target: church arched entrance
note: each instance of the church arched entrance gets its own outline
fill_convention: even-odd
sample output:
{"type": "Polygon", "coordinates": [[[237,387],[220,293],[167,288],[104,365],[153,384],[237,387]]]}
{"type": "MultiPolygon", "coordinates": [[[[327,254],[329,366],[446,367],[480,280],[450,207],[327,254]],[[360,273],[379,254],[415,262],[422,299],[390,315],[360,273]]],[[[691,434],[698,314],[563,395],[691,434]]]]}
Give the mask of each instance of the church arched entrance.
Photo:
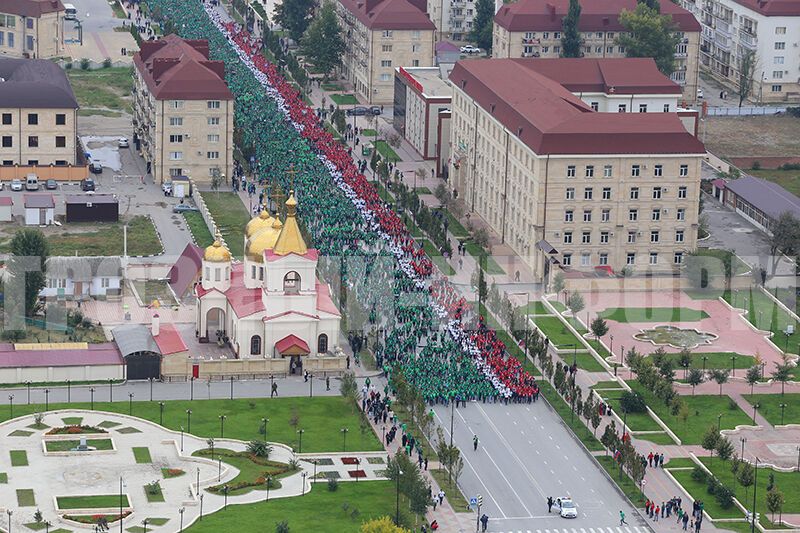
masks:
{"type": "Polygon", "coordinates": [[[225,331],[225,312],[219,308],[212,308],[207,311],[206,320],[206,336],[210,342],[215,342],[218,340],[217,333],[220,330],[224,335],[225,331]]]}

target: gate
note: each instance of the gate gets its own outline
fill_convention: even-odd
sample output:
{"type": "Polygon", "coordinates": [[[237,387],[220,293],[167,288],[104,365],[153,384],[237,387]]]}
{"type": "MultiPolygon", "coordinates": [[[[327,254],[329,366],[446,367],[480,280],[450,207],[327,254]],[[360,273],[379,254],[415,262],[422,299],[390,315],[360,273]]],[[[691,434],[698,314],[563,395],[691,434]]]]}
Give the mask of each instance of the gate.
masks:
{"type": "Polygon", "coordinates": [[[160,370],[161,356],[153,352],[139,352],[125,357],[127,369],[126,375],[128,380],[145,380],[151,378],[160,379],[160,370]]]}

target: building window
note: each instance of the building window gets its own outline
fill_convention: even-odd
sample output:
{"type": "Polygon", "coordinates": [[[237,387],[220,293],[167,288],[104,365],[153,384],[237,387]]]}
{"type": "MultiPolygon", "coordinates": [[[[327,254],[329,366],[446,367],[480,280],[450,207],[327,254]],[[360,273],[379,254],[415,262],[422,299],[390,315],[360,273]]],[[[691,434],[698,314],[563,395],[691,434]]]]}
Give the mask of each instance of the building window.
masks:
{"type": "Polygon", "coordinates": [[[772,85],[771,87],[771,91],[774,92],[782,92],[782,85],[772,85]]]}
{"type": "Polygon", "coordinates": [[[590,187],[588,187],[584,189],[584,200],[592,200],[593,196],[593,189],[590,187]]]}
{"type": "Polygon", "coordinates": [[[780,65],[784,64],[784,56],[774,56],[773,60],[773,64],[780,65]]]}
{"type": "Polygon", "coordinates": [[[57,148],[62,148],[66,147],[66,137],[64,136],[56,136],[55,139],[55,144],[57,148]]]}
{"type": "Polygon", "coordinates": [[[686,164],[681,164],[680,167],[679,173],[680,177],[687,177],[688,175],[688,165],[686,164]]]}
{"type": "Polygon", "coordinates": [[[635,258],[636,254],[634,253],[627,253],[626,260],[626,265],[632,266],[635,265],[635,258]]]}
{"type": "Polygon", "coordinates": [[[250,344],[250,355],[261,355],[261,350],[262,340],[259,335],[255,335],[251,337],[250,344]]]}
{"type": "MultiPolygon", "coordinates": [[[[207,124],[210,126],[218,126],[220,123],[220,117],[208,117],[207,120],[207,124]]],[[[181,125],[182,123],[182,118],[181,120],[181,125]]]]}
{"type": "Polygon", "coordinates": [[[678,209],[677,210],[677,220],[682,221],[686,220],[685,219],[685,208],[680,208],[678,209]]]}
{"type": "Polygon", "coordinates": [[[567,166],[567,171],[566,175],[568,178],[577,176],[576,175],[576,168],[574,165],[571,165],[567,166]]]}
{"type": "Polygon", "coordinates": [[[613,177],[612,176],[612,165],[605,165],[604,168],[604,177],[607,178],[613,177]]]}
{"type": "Polygon", "coordinates": [[[635,200],[639,199],[639,188],[637,187],[632,187],[630,190],[630,198],[631,200],[635,200]]]}
{"type": "Polygon", "coordinates": [[[420,51],[421,47],[421,45],[417,44],[412,44],[412,45],[411,49],[412,53],[416,53],[420,51]]]}
{"type": "Polygon", "coordinates": [[[594,111],[598,111],[599,109],[599,103],[597,102],[591,102],[590,105],[592,110],[594,111]]]}
{"type": "Polygon", "coordinates": [[[169,169],[169,175],[172,177],[179,176],[183,175],[183,171],[182,168],[178,167],[173,167],[169,169]]]}
{"type": "Polygon", "coordinates": [[[599,256],[599,265],[608,265],[608,254],[606,253],[601,253],[599,256]]]}
{"type": "Polygon", "coordinates": [[[28,136],[28,147],[31,148],[36,148],[40,145],[39,144],[38,136],[28,136]]]}
{"type": "Polygon", "coordinates": [[[420,63],[418,59],[413,59],[412,62],[412,66],[415,67],[419,67],[419,63],[420,63]]]}
{"type": "Polygon", "coordinates": [[[680,186],[678,190],[678,198],[681,199],[686,199],[687,197],[687,187],[685,186],[680,186]]]}
{"type": "Polygon", "coordinates": [[[207,101],[207,108],[210,109],[220,109],[220,105],[221,105],[220,101],[216,100],[211,100],[213,101],[207,101]]]}
{"type": "Polygon", "coordinates": [[[169,121],[169,125],[172,126],[182,126],[183,124],[183,117],[170,117],[169,121]]]}
{"type": "Polygon", "coordinates": [[[565,199],[568,200],[574,200],[575,196],[575,189],[571,187],[570,187],[566,189],[565,199]]]}
{"type": "Polygon", "coordinates": [[[581,254],[581,266],[586,267],[590,266],[591,264],[590,254],[585,252],[581,254]]]}
{"type": "Polygon", "coordinates": [[[574,214],[573,210],[566,210],[565,212],[564,221],[567,222],[573,222],[574,218],[574,214]]]}
{"type": "Polygon", "coordinates": [[[182,143],[183,141],[183,135],[181,134],[174,134],[169,136],[169,142],[172,143],[182,143]]]}
{"type": "Polygon", "coordinates": [[[661,209],[652,209],[651,220],[654,221],[660,221],[661,217],[661,209]]]}
{"type": "Polygon", "coordinates": [[[774,49],[777,50],[785,50],[785,42],[775,42],[774,45],[774,49]]]}
{"type": "Polygon", "coordinates": [[[2,116],[2,124],[5,125],[11,125],[12,123],[12,114],[10,113],[3,113],[2,116]]]}
{"type": "Polygon", "coordinates": [[[55,115],[55,124],[58,125],[65,125],[66,123],[66,114],[60,113],[55,115]]]}
{"type": "Polygon", "coordinates": [[[625,113],[627,110],[627,105],[625,104],[619,104],[618,107],[618,112],[621,113],[625,113]]]}
{"type": "Polygon", "coordinates": [[[325,334],[321,334],[318,336],[318,340],[317,353],[326,353],[328,350],[328,336],[325,334]]]}
{"type": "Polygon", "coordinates": [[[380,74],[380,81],[385,82],[387,82],[391,80],[391,75],[387,73],[384,73],[380,74]]]}
{"type": "Polygon", "coordinates": [[[601,213],[601,222],[609,222],[610,220],[610,210],[608,209],[603,209],[601,213]]]}
{"type": "Polygon", "coordinates": [[[634,222],[638,220],[638,210],[636,209],[629,209],[629,221],[634,222]]]}
{"type": "Polygon", "coordinates": [[[572,244],[572,232],[564,232],[563,241],[564,244],[572,244]]]}
{"type": "Polygon", "coordinates": [[[631,176],[634,177],[639,177],[640,175],[640,165],[632,165],[631,170],[631,176]]]}
{"type": "Polygon", "coordinates": [[[170,153],[170,160],[176,161],[178,160],[182,160],[184,154],[180,151],[173,151],[171,152],[170,153]]]}
{"type": "Polygon", "coordinates": [[[37,166],[39,163],[39,161],[37,160],[28,160],[27,165],[30,166],[37,166]]]}
{"type": "Polygon", "coordinates": [[[662,195],[662,188],[660,187],[654,187],[652,193],[652,199],[661,199],[662,195]]]}
{"type": "Polygon", "coordinates": [[[382,47],[382,52],[392,52],[392,49],[393,45],[389,44],[383,44],[382,47]]]}
{"type": "Polygon", "coordinates": [[[679,265],[683,264],[683,260],[684,256],[683,252],[675,252],[674,255],[674,261],[673,259],[674,264],[679,265]]]}
{"type": "Polygon", "coordinates": [[[572,254],[563,254],[562,260],[562,264],[565,266],[571,266],[571,258],[572,254]]]}
{"type": "Polygon", "coordinates": [[[391,38],[393,34],[393,31],[391,30],[384,30],[382,33],[382,37],[385,38],[391,38]]]}
{"type": "Polygon", "coordinates": [[[27,121],[28,125],[38,125],[38,114],[36,113],[28,113],[27,117],[27,121]]]}
{"type": "Polygon", "coordinates": [[[219,159],[219,152],[217,151],[210,151],[208,152],[207,153],[207,158],[211,160],[219,159]]]}
{"type": "Polygon", "coordinates": [[[590,178],[594,176],[594,166],[590,165],[587,165],[585,169],[585,177],[590,178]]]}
{"type": "Polygon", "coordinates": [[[654,176],[657,177],[662,177],[663,175],[663,165],[654,165],[654,176]]]}
{"type": "Polygon", "coordinates": [[[658,253],[652,251],[649,255],[649,264],[652,265],[657,265],[658,263],[658,253]]]}
{"type": "Polygon", "coordinates": [[[607,231],[602,231],[600,234],[600,243],[603,244],[608,244],[609,240],[609,232],[607,231]]]}
{"type": "Polygon", "coordinates": [[[412,39],[419,39],[421,35],[421,34],[420,30],[412,30],[411,35],[412,33],[412,39]]]}
{"type": "Polygon", "coordinates": [[[2,147],[5,148],[9,148],[13,147],[13,140],[12,136],[3,136],[2,139],[2,147]]]}
{"type": "Polygon", "coordinates": [[[220,135],[218,134],[211,134],[207,135],[207,141],[210,143],[218,143],[220,140],[220,135]]]}
{"type": "Polygon", "coordinates": [[[772,76],[775,79],[782,79],[783,77],[783,71],[779,70],[777,71],[773,71],[772,76]]]}
{"type": "Polygon", "coordinates": [[[613,53],[614,46],[607,46],[606,49],[606,53],[611,54],[613,53]]]}
{"type": "Polygon", "coordinates": [[[586,222],[591,222],[592,218],[592,211],[590,210],[584,210],[583,215],[583,221],[586,222]]]}
{"type": "Polygon", "coordinates": [[[173,109],[182,109],[184,105],[184,101],[182,100],[171,100],[169,104],[169,106],[173,109]]]}
{"type": "Polygon", "coordinates": [[[102,278],[101,279],[101,288],[109,288],[110,286],[110,280],[108,277],[104,277],[102,278]]]}
{"type": "Polygon", "coordinates": [[[658,230],[652,230],[651,233],[650,238],[650,242],[653,243],[658,243],[660,240],[660,235],[658,230]]]}
{"type": "Polygon", "coordinates": [[[390,60],[381,60],[381,67],[386,67],[390,68],[392,65],[392,61],[390,60]]]}
{"type": "Polygon", "coordinates": [[[676,230],[675,235],[675,241],[676,243],[680,243],[684,242],[684,230],[676,230]]]}
{"type": "Polygon", "coordinates": [[[609,187],[604,187],[602,191],[602,199],[605,200],[610,200],[611,198],[611,188],[609,187]]]}
{"type": "Polygon", "coordinates": [[[29,50],[33,50],[34,48],[34,37],[30,35],[26,35],[26,49],[29,50]]]}
{"type": "Polygon", "coordinates": [[[300,291],[301,283],[301,279],[298,273],[294,271],[289,271],[284,277],[283,282],[283,286],[284,292],[291,293],[296,293],[300,291]]]}
{"type": "Polygon", "coordinates": [[[670,112],[670,104],[664,104],[663,107],[663,112],[666,113],[670,112]]]}
{"type": "Polygon", "coordinates": [[[648,107],[646,103],[643,103],[639,104],[639,113],[646,113],[648,107]]]}

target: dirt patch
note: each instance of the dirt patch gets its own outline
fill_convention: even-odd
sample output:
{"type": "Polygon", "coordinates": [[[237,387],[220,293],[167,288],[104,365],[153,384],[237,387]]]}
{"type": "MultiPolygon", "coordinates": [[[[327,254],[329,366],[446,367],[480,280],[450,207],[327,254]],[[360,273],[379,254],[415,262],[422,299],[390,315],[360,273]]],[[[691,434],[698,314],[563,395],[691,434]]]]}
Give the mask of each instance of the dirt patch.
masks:
{"type": "Polygon", "coordinates": [[[800,130],[800,119],[788,116],[758,116],[754,117],[707,117],[704,123],[706,148],[714,154],[722,158],[749,157],[783,157],[800,156],[800,145],[797,141],[797,135],[800,130]]]}

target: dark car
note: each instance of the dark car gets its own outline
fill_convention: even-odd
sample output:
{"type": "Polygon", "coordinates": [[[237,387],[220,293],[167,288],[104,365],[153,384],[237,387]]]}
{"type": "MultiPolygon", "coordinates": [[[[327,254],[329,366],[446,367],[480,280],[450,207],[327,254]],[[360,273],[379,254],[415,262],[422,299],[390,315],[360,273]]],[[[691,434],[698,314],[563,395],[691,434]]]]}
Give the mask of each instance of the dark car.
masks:
{"type": "Polygon", "coordinates": [[[199,211],[198,208],[188,205],[184,204],[180,204],[173,207],[173,213],[177,213],[194,212],[199,211]]]}
{"type": "Polygon", "coordinates": [[[88,178],[81,181],[81,190],[85,192],[90,191],[95,191],[96,187],[95,181],[90,178],[88,178]]]}
{"type": "Polygon", "coordinates": [[[346,113],[349,116],[365,116],[369,114],[369,110],[365,107],[361,106],[358,106],[347,110],[346,113]]]}
{"type": "Polygon", "coordinates": [[[369,108],[369,113],[376,116],[381,115],[382,112],[380,106],[373,106],[369,108]]]}
{"type": "Polygon", "coordinates": [[[57,190],[58,188],[58,184],[56,180],[52,179],[48,179],[45,184],[45,188],[48,190],[57,190]]]}
{"type": "Polygon", "coordinates": [[[103,167],[101,163],[97,162],[92,162],[89,167],[91,172],[95,174],[101,174],[103,171],[103,167]]]}

